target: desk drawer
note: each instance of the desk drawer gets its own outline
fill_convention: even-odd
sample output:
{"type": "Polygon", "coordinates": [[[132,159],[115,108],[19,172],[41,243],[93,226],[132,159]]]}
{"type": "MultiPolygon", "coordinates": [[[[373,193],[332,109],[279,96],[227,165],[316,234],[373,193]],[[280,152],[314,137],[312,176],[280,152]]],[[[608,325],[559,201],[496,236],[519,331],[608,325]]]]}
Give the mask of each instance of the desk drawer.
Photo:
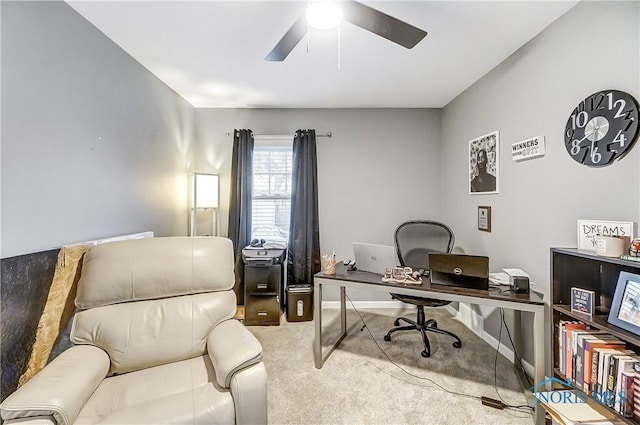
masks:
{"type": "Polygon", "coordinates": [[[279,300],[277,296],[263,296],[247,295],[245,299],[245,325],[280,325],[280,315],[281,313],[279,300]]]}
{"type": "Polygon", "coordinates": [[[245,266],[245,294],[279,294],[281,282],[281,264],[268,267],[261,267],[245,266]]]}

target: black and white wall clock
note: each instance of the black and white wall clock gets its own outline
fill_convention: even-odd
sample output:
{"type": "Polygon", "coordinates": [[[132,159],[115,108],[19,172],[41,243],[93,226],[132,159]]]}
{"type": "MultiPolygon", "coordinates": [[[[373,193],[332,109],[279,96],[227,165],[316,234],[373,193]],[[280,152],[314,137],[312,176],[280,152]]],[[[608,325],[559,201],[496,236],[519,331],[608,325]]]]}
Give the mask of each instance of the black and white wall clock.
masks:
{"type": "Polygon", "coordinates": [[[569,117],[566,125],[564,134],[565,146],[569,154],[573,159],[581,164],[593,167],[599,167],[609,165],[615,160],[621,158],[631,150],[639,135],[639,105],[636,99],[629,94],[618,90],[603,90],[589,96],[578,104],[569,117]]]}

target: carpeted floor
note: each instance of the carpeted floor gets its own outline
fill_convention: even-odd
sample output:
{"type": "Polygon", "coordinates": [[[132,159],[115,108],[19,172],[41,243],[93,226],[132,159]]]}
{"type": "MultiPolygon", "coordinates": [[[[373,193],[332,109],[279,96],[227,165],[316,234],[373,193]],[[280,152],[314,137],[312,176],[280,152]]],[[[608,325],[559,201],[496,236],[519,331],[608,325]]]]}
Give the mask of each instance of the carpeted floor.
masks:
{"type": "MultiPolygon", "coordinates": [[[[436,318],[440,327],[453,331],[462,339],[464,345],[459,350],[451,346],[453,341],[449,336],[430,334],[432,356],[427,359],[421,357],[422,344],[419,332],[401,332],[394,334],[392,342],[384,342],[383,337],[399,314],[415,319],[415,309],[380,309],[359,311],[375,339],[375,343],[367,330],[359,331],[362,325],[356,312],[350,309],[347,318],[349,334],[319,370],[314,367],[313,354],[314,322],[289,323],[283,318],[281,325],[272,327],[249,327],[263,345],[265,362],[268,373],[269,424],[497,424],[532,424],[532,414],[513,410],[499,410],[484,406],[479,401],[480,396],[499,398],[494,388],[494,363],[497,352],[444,310],[429,309],[428,318],[436,318]],[[386,352],[391,361],[381,352],[376,343],[386,352]],[[450,394],[446,390],[468,395],[450,394]]],[[[514,405],[527,404],[512,364],[499,354],[497,361],[497,384],[500,395],[505,402],[514,405]]],[[[324,339],[334,340],[339,331],[338,310],[324,310],[323,321],[324,339]]]]}

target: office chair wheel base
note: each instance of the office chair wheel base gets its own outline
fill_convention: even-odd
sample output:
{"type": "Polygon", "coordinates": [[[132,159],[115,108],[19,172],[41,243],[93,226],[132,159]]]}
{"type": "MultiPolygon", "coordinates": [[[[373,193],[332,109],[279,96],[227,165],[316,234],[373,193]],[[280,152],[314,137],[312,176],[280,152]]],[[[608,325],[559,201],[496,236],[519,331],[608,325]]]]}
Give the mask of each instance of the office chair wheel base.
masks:
{"type": "Polygon", "coordinates": [[[383,338],[384,340],[388,342],[391,341],[391,337],[390,334],[386,334],[383,338]]]}
{"type": "Polygon", "coordinates": [[[460,341],[456,341],[454,342],[453,343],[453,347],[457,348],[461,348],[462,344],[460,341]]]}
{"type": "Polygon", "coordinates": [[[434,328],[437,328],[438,326],[438,322],[432,319],[426,322],[427,326],[434,328]]]}
{"type": "Polygon", "coordinates": [[[394,322],[394,326],[399,326],[400,324],[399,320],[397,318],[394,322]]]}
{"type": "Polygon", "coordinates": [[[425,350],[423,351],[421,351],[421,356],[425,358],[429,358],[430,357],[430,353],[425,350]]]}

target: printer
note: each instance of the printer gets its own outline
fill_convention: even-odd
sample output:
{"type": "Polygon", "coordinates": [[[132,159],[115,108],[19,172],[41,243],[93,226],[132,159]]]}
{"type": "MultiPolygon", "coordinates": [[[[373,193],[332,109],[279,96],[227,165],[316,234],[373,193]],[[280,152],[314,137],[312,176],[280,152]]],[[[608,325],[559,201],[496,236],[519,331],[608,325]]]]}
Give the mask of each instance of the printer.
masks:
{"type": "Polygon", "coordinates": [[[271,267],[271,266],[283,263],[286,255],[286,249],[274,249],[256,248],[248,246],[242,249],[242,258],[245,265],[256,267],[271,267]]]}

